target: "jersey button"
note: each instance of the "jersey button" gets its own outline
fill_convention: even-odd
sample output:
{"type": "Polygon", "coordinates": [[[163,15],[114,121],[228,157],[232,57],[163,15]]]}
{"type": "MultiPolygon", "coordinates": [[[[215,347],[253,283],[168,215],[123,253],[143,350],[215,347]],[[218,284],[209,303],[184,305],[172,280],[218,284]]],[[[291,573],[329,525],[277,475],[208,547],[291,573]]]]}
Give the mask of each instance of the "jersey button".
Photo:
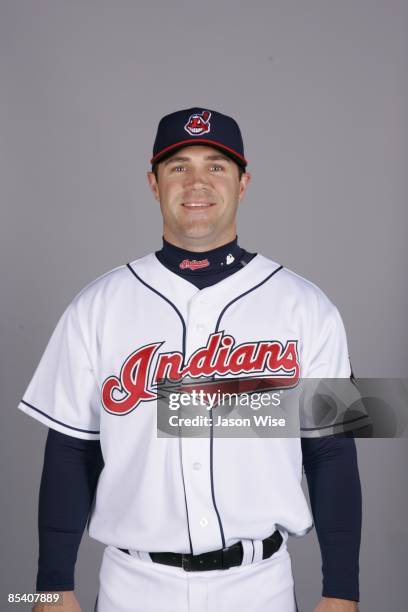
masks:
{"type": "Polygon", "coordinates": [[[193,465],[193,469],[197,471],[201,470],[202,465],[200,464],[202,463],[196,462],[193,465]]]}
{"type": "Polygon", "coordinates": [[[204,516],[200,521],[200,526],[202,527],[206,527],[208,525],[208,521],[204,516]]]}

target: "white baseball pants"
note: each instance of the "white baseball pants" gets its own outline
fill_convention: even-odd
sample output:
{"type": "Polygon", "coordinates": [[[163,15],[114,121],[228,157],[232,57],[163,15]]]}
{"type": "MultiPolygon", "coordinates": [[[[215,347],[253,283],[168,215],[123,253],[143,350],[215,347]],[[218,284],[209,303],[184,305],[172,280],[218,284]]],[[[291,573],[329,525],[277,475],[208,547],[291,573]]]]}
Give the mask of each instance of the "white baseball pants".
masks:
{"type": "MultiPolygon", "coordinates": [[[[293,577],[290,557],[284,541],[280,548],[271,558],[237,566],[226,570],[215,570],[195,572],[187,572],[181,568],[154,563],[147,554],[133,552],[129,555],[112,546],[105,548],[99,575],[100,584],[98,596],[95,608],[95,612],[297,612],[293,577]]],[[[244,547],[244,564],[246,560],[244,547]]]]}

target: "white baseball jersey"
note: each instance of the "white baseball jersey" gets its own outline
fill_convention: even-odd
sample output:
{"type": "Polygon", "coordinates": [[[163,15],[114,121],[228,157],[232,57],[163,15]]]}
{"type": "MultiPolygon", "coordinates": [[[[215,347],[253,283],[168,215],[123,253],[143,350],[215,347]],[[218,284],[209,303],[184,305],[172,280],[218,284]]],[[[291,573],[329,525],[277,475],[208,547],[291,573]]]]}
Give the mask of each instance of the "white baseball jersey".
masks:
{"type": "Polygon", "coordinates": [[[302,461],[300,438],[158,438],[155,384],[162,376],[193,375],[251,376],[350,377],[350,368],[345,330],[338,310],[317,286],[259,254],[240,270],[216,284],[201,290],[163,266],[153,253],[108,272],[85,287],[73,299],[58,322],[33,377],[18,408],[59,432],[84,439],[100,440],[105,465],[101,473],[89,525],[89,535],[107,545],[141,551],[171,551],[198,554],[228,546],[244,539],[260,541],[278,528],[290,534],[303,535],[314,523],[301,487],[302,461]],[[200,349],[212,347],[212,363],[199,359],[200,349]]]}

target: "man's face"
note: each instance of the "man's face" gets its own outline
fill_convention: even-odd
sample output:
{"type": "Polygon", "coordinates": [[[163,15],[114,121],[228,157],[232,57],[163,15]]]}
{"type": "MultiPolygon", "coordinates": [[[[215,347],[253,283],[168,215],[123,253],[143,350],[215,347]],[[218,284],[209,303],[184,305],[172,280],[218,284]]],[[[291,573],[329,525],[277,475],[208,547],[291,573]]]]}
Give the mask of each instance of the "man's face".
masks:
{"type": "Polygon", "coordinates": [[[158,180],[152,172],[148,172],[148,180],[155,198],[159,201],[163,218],[163,234],[166,240],[178,246],[192,250],[209,250],[234,239],[236,234],[236,216],[239,203],[251,178],[248,172],[239,177],[238,164],[218,150],[208,146],[193,146],[183,148],[158,164],[158,180]]]}

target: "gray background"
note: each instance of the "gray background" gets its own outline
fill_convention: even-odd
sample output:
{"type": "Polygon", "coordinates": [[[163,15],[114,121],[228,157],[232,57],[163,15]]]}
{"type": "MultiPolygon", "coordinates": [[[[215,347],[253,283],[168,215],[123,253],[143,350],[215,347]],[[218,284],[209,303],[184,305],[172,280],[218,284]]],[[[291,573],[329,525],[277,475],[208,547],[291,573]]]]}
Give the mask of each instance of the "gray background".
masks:
{"type": "MultiPolygon", "coordinates": [[[[406,220],[407,168],[407,1],[387,0],[207,2],[105,0],[0,0],[0,65],[1,315],[1,386],[3,398],[1,437],[2,518],[1,611],[19,608],[6,604],[6,593],[33,591],[37,556],[37,500],[46,428],[15,409],[61,313],[76,292],[96,276],[161,246],[161,220],[158,207],[150,194],[145,177],[157,123],[162,114],[201,104],[235,116],[241,125],[253,179],[240,213],[239,239],[247,249],[259,251],[317,283],[340,308],[347,331],[355,375],[405,377],[408,351],[406,316],[408,306],[406,220]]],[[[365,510],[361,560],[361,611],[407,610],[406,570],[408,497],[406,484],[407,440],[358,441],[365,510]]],[[[311,611],[320,594],[320,557],[315,532],[290,543],[301,612],[311,611]]],[[[95,599],[102,544],[83,538],[77,566],[77,593],[85,612],[95,599]]]]}

